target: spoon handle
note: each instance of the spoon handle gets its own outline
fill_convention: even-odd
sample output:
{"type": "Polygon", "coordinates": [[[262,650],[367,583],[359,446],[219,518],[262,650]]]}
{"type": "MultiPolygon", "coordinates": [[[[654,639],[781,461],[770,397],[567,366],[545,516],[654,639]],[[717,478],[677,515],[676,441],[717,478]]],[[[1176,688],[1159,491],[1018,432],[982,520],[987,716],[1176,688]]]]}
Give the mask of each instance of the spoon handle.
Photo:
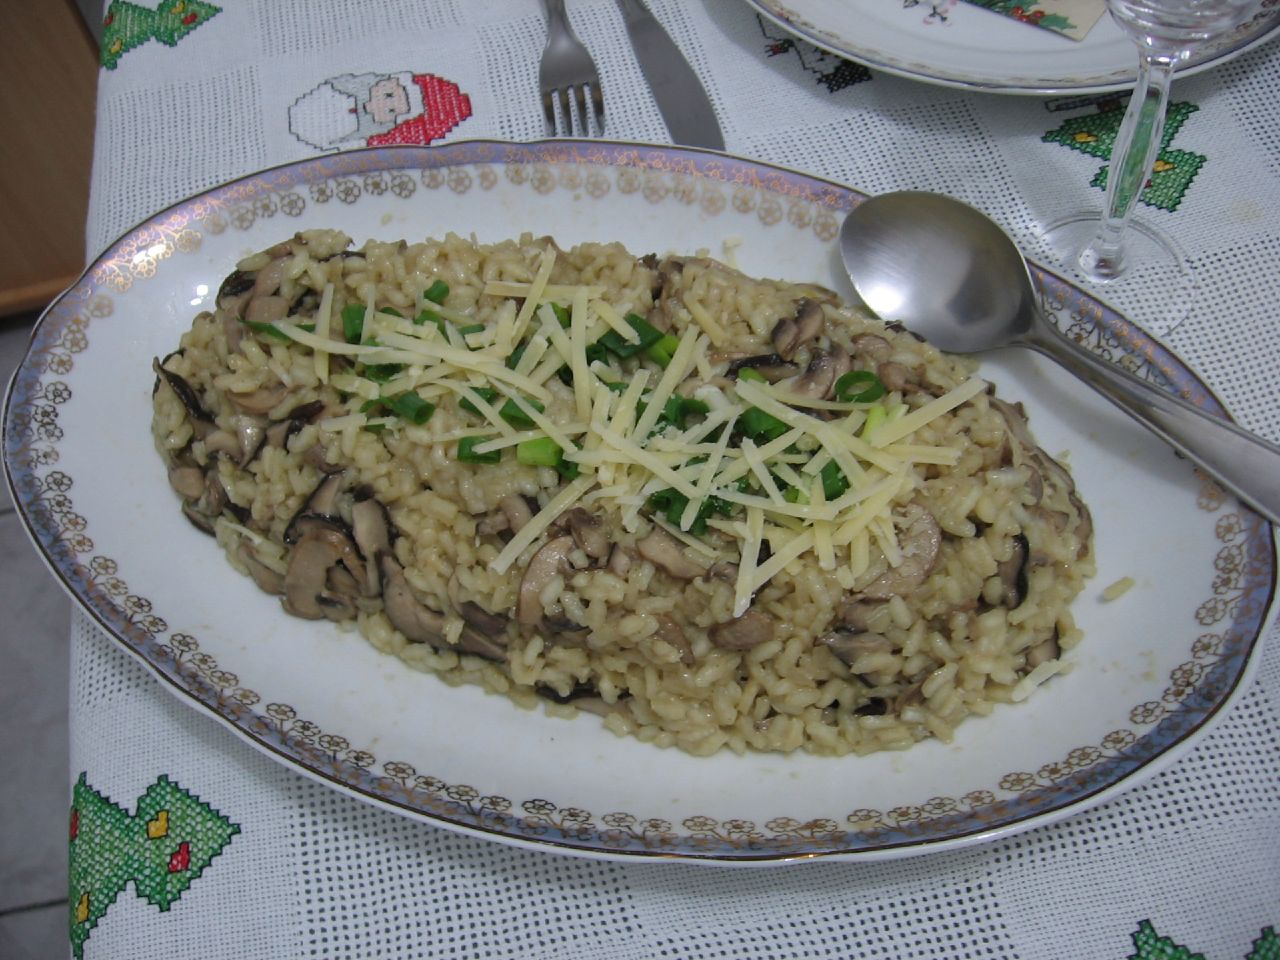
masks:
{"type": "Polygon", "coordinates": [[[1022,342],[1059,363],[1205,470],[1273,524],[1280,524],[1280,448],[1255,436],[1232,423],[1212,415],[1091,354],[1061,334],[1050,322],[1044,320],[1025,335],[1022,342]]]}

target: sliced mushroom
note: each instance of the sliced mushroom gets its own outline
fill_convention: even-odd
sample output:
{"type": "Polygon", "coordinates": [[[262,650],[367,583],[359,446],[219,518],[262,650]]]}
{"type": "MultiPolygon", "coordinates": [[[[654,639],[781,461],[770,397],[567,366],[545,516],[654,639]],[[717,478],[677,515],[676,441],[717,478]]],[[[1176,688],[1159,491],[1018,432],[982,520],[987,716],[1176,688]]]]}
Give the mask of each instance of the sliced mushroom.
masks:
{"type": "Polygon", "coordinates": [[[157,390],[160,378],[168,385],[183,405],[192,424],[196,438],[202,438],[215,428],[214,419],[202,405],[196,392],[182,376],[166,369],[157,358],[153,358],[152,367],[158,378],[156,386],[157,390]]]}
{"type": "Polygon", "coordinates": [[[606,716],[616,708],[604,702],[595,686],[589,683],[578,683],[566,694],[561,694],[554,688],[547,684],[536,684],[534,690],[543,698],[558,704],[569,704],[578,709],[601,716],[606,716]]]}
{"type": "Polygon", "coordinates": [[[838,345],[833,345],[828,349],[818,349],[813,351],[809,362],[804,372],[792,381],[791,391],[799,395],[815,399],[821,399],[829,396],[832,392],[835,382],[851,369],[851,360],[847,352],[838,345]]]}
{"type": "Polygon", "coordinates": [[[853,355],[858,358],[877,364],[886,360],[892,355],[892,346],[888,340],[876,334],[861,334],[851,338],[850,344],[853,355]]]}
{"type": "Polygon", "coordinates": [[[230,392],[226,395],[233,405],[242,412],[251,414],[264,415],[280,404],[288,394],[288,388],[283,384],[277,384],[271,387],[263,387],[248,393],[238,393],[230,392]]]}
{"type": "Polygon", "coordinates": [[[333,620],[349,619],[355,615],[354,597],[349,592],[332,590],[330,570],[339,564],[354,585],[363,574],[363,560],[347,529],[340,522],[320,517],[310,517],[296,544],[291,549],[284,581],[285,597],[283,604],[287,612],[308,619],[327,618],[333,620]]]}
{"type": "Polygon", "coordinates": [[[306,424],[314,421],[325,409],[324,401],[316,400],[296,406],[283,420],[275,421],[266,428],[264,436],[266,445],[281,449],[286,448],[290,438],[306,424]]]}
{"type": "Polygon", "coordinates": [[[851,667],[864,654],[893,652],[893,644],[885,637],[874,632],[837,629],[818,638],[815,642],[826,647],[847,666],[851,667]]]}
{"type": "Polygon", "coordinates": [[[839,618],[842,625],[856,631],[867,631],[871,629],[871,621],[873,617],[883,606],[881,602],[847,599],[841,603],[839,610],[839,618]]]}
{"type": "Polygon", "coordinates": [[[488,637],[494,637],[505,636],[509,621],[507,617],[486,610],[474,601],[465,601],[459,607],[459,613],[467,625],[482,635],[488,637]]]}
{"type": "Polygon", "coordinates": [[[716,561],[706,572],[707,579],[730,583],[736,583],[739,572],[739,565],[728,561],[716,561]]]}
{"type": "Polygon", "coordinates": [[[678,651],[682,665],[691,666],[694,662],[694,656],[691,644],[684,632],[676,622],[671,617],[664,614],[655,614],[654,618],[658,625],[654,636],[671,646],[678,651]]]}
{"type": "Polygon", "coordinates": [[[717,624],[710,628],[708,635],[712,643],[718,648],[731,651],[745,651],[772,640],[775,634],[776,621],[769,615],[751,606],[742,616],[726,622],[717,624]]]}
{"type": "Polygon", "coordinates": [[[185,499],[193,501],[198,500],[205,490],[205,473],[203,469],[193,463],[171,465],[168,471],[168,477],[171,487],[185,499]]]}
{"type": "Polygon", "coordinates": [[[1013,544],[1010,557],[997,565],[997,574],[1003,586],[1003,605],[1010,609],[1016,609],[1026,597],[1028,588],[1027,569],[1029,546],[1027,539],[1021,532],[1013,537],[1013,544]]]}
{"type": "Polygon", "coordinates": [[[274,295],[278,292],[283,281],[284,277],[285,258],[282,256],[275,259],[256,273],[252,290],[252,297],[256,300],[274,295]]]}
{"type": "Polygon", "coordinates": [[[392,523],[384,504],[371,497],[356,500],[351,506],[351,522],[354,541],[366,560],[363,592],[368,596],[375,596],[381,592],[379,557],[392,549],[392,523]]]}
{"type": "Polygon", "coordinates": [[[337,500],[345,485],[345,474],[338,473],[326,475],[291,519],[284,532],[283,539],[285,544],[294,544],[300,536],[298,525],[307,517],[335,518],[338,514],[337,500]]]}
{"type": "Polygon", "coordinates": [[[215,521],[230,504],[226,491],[218,474],[215,463],[204,470],[204,488],[196,500],[186,499],[182,505],[182,511],[189,521],[203,532],[213,535],[215,521]]]}
{"type": "Polygon", "coordinates": [[[274,595],[279,595],[285,593],[285,578],[275,570],[262,563],[248,543],[242,541],[237,550],[237,555],[244,564],[257,586],[265,592],[274,595]]]}
{"type": "Polygon", "coordinates": [[[581,507],[575,507],[564,515],[563,522],[568,528],[575,544],[592,559],[601,560],[608,556],[611,546],[600,519],[581,507]]]}
{"type": "Polygon", "coordinates": [[[733,360],[728,364],[726,371],[727,376],[736,377],[742,369],[753,369],[769,382],[774,383],[794,375],[799,371],[797,365],[784,359],[777,353],[740,357],[733,360]]]}
{"type": "Polygon", "coordinates": [[[531,558],[520,584],[516,608],[516,619],[521,625],[532,626],[542,621],[545,613],[540,597],[542,591],[554,576],[569,569],[568,553],[574,548],[573,536],[565,535],[549,540],[531,558]]]}
{"type": "Polygon", "coordinates": [[[903,559],[899,565],[886,571],[857,595],[860,600],[887,600],[894,596],[905,596],[921,584],[932,571],[938,559],[942,539],[940,527],[933,515],[919,505],[910,504],[905,512],[906,524],[898,539],[903,559]]]}
{"type": "Polygon", "coordinates": [[[635,544],[641,556],[677,579],[691,580],[705,573],[705,567],[688,557],[679,541],[660,527],[654,526],[650,533],[635,544]]]}
{"type": "Polygon", "coordinates": [[[800,347],[819,336],[824,324],[824,315],[820,302],[804,297],[797,304],[794,316],[781,318],[775,325],[771,334],[771,339],[775,352],[785,360],[789,360],[800,347]]]}
{"type": "Polygon", "coordinates": [[[445,617],[427,607],[418,600],[404,574],[403,569],[394,557],[384,552],[379,559],[382,580],[384,609],[390,623],[411,642],[425,643],[439,648],[445,646],[444,635],[445,617]]]}
{"type": "Polygon", "coordinates": [[[235,270],[225,278],[219,289],[215,300],[217,307],[234,319],[240,318],[256,282],[256,274],[248,271],[235,270]]]}
{"type": "Polygon", "coordinates": [[[887,392],[902,392],[911,380],[911,370],[903,364],[891,361],[878,363],[876,370],[877,376],[887,392]]]}

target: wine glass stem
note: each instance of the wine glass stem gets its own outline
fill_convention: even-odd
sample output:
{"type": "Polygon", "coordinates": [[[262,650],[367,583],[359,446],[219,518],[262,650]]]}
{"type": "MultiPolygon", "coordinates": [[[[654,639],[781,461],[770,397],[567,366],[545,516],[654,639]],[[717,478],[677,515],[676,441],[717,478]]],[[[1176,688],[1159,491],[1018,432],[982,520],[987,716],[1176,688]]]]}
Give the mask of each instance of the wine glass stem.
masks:
{"type": "Polygon", "coordinates": [[[1106,202],[1097,234],[1080,255],[1079,264],[1086,275],[1100,281],[1114,279],[1125,270],[1123,234],[1127,221],[1148,179],[1160,148],[1172,75],[1178,58],[1159,56],[1143,51],[1141,55],[1137,82],[1113,146],[1107,180],[1106,202]]]}

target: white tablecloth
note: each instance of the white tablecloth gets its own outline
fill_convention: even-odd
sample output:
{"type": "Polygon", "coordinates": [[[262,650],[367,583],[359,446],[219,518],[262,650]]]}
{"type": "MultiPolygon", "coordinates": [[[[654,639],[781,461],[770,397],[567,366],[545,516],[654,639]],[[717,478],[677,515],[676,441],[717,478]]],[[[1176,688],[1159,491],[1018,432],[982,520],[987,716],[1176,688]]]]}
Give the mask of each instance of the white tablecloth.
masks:
{"type": "MultiPolygon", "coordinates": [[[[710,957],[1187,958],[1234,960],[1280,956],[1280,644],[1275,635],[1251,690],[1195,751],[1149,783],[1089,813],[994,844],[897,862],[744,870],[575,859],[467,838],[366,806],[279,766],[176,698],[79,614],[72,635],[72,782],[131,811],[145,794],[173,783],[222,814],[229,826],[224,849],[178,899],[159,902],[127,887],[78,946],[86,957],[179,958],[314,957],[710,957]]],[[[535,78],[545,28],[535,0],[347,0],[227,0],[220,8],[193,2],[146,9],[114,3],[115,37],[160,36],[112,51],[100,78],[89,244],[91,258],[135,222],[182,197],[268,165],[311,156],[353,130],[325,106],[367,72],[406,76],[448,117],[418,136],[528,140],[543,135],[535,78]]],[[[985,209],[1026,243],[1038,224],[1102,195],[1088,184],[1103,164],[1075,135],[1111,104],[1091,98],[1001,97],[933,87],[866,71],[795,42],[738,2],[653,0],[652,6],[704,79],[733,153],[804,169],[872,192],[908,188],[946,192],[985,209]]],[[[1271,44],[1211,72],[1176,83],[1174,147],[1192,158],[1161,209],[1145,206],[1140,213],[1180,238],[1200,277],[1189,319],[1165,341],[1209,382],[1243,425],[1280,441],[1280,316],[1280,45],[1271,44]]],[[[613,138],[667,143],[667,136],[610,1],[574,0],[572,19],[601,66],[613,138]]],[[[1166,325],[1136,308],[1133,317],[1159,336],[1166,325]]]]}

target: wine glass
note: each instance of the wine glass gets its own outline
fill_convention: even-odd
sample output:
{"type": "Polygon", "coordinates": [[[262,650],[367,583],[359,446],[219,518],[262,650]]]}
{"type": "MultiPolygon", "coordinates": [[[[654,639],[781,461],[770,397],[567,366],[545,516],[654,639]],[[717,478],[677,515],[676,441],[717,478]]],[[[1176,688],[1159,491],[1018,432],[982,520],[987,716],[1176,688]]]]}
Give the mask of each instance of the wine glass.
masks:
{"type": "Polygon", "coordinates": [[[1106,0],[1113,21],[1136,43],[1140,55],[1137,80],[1113,147],[1106,179],[1106,197],[1103,210],[1072,214],[1045,226],[1040,238],[1054,260],[1118,306],[1127,306],[1136,315],[1149,313],[1158,333],[1166,332],[1187,317],[1195,281],[1188,260],[1174,241],[1157,229],[1130,216],[1150,176],[1160,148],[1173,72],[1198,46],[1238,24],[1254,0],[1106,0]]]}

